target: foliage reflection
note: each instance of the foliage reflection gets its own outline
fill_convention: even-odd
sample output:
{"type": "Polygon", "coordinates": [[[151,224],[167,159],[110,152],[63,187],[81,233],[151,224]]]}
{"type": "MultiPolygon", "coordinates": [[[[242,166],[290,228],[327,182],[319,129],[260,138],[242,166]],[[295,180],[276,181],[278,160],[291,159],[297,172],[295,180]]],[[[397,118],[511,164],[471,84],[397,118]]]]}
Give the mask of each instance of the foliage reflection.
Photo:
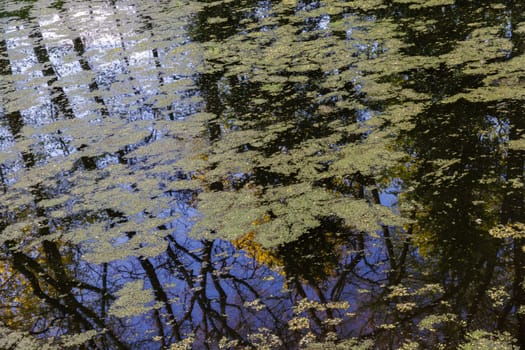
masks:
{"type": "Polygon", "coordinates": [[[525,348],[525,256],[524,159],[525,116],[523,110],[525,7],[519,3],[448,0],[306,1],[157,1],[153,7],[149,1],[7,1],[0,7],[0,219],[0,348],[151,349],[292,349],[301,348],[390,349],[525,348]]]}

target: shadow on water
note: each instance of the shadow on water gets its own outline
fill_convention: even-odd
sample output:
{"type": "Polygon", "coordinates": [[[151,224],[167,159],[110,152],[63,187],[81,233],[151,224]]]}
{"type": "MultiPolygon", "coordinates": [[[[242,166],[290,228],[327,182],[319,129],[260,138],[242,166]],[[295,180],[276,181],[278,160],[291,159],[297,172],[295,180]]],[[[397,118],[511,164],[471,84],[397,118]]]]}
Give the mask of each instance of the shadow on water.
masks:
{"type": "Polygon", "coordinates": [[[525,256],[523,68],[525,24],[523,5],[506,2],[450,1],[217,1],[114,1],[37,1],[4,1],[0,8],[0,349],[54,348],[91,349],[462,349],[525,348],[525,256]]]}

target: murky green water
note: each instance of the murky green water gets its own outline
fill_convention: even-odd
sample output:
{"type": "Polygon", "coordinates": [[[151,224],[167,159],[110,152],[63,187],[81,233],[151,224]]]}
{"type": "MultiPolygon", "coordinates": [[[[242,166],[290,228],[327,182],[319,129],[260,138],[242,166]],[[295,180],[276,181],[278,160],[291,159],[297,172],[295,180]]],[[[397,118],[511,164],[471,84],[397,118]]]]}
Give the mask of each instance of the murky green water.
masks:
{"type": "Polygon", "coordinates": [[[269,1],[222,0],[211,2],[177,0],[1,1],[0,15],[0,349],[525,349],[525,102],[525,5],[518,1],[433,0],[269,1]]]}

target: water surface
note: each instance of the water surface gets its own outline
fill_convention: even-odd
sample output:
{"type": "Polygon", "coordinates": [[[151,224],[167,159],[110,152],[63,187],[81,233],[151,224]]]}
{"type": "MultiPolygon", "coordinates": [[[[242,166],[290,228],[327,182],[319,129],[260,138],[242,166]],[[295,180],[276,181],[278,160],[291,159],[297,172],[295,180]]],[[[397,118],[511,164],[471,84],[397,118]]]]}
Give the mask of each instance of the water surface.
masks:
{"type": "Polygon", "coordinates": [[[121,349],[483,349],[525,349],[525,212],[524,207],[525,113],[525,6],[517,2],[444,0],[304,1],[192,1],[181,0],[3,1],[0,7],[0,348],[121,349]]]}

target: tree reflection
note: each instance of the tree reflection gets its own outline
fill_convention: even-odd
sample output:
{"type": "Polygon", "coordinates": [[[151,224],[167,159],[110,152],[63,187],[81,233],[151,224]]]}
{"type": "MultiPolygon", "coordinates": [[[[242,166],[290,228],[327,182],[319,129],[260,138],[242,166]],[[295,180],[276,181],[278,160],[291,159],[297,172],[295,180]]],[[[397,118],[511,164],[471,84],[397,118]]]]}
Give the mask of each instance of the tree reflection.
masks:
{"type": "MultiPolygon", "coordinates": [[[[294,338],[286,329],[287,310],[291,310],[294,300],[317,296],[321,305],[329,302],[315,284],[303,285],[298,281],[289,280],[291,290],[282,293],[278,288],[284,288],[282,276],[261,265],[256,267],[246,257],[236,252],[231,245],[224,242],[195,241],[191,252],[170,236],[170,245],[166,253],[152,260],[147,258],[99,265],[71,262],[67,264],[63,263],[67,254],[59,252],[55,243],[45,241],[42,245],[43,254],[39,260],[16,250],[9,259],[13,270],[8,273],[4,272],[6,277],[28,282],[29,286],[20,286],[20,291],[31,290],[33,296],[25,294],[27,299],[22,301],[23,309],[2,315],[5,323],[20,330],[25,329],[33,334],[52,336],[75,333],[95,329],[102,333],[92,340],[90,347],[100,348],[111,347],[126,348],[158,342],[166,346],[187,336],[191,333],[198,339],[196,346],[208,346],[225,340],[241,345],[253,344],[250,340],[262,326],[280,338],[280,342],[291,344],[294,338]],[[115,300],[115,293],[124,284],[143,277],[146,281],[145,288],[152,291],[151,300],[135,300],[140,305],[146,306],[142,315],[133,311],[134,305],[124,305],[130,312],[110,310],[107,316],[104,304],[115,300]],[[123,323],[117,321],[114,315],[128,315],[123,323]],[[14,324],[8,319],[15,319],[27,325],[14,324]]],[[[324,313],[325,307],[320,305],[318,311],[313,306],[310,314],[318,327],[324,327],[317,313],[324,313]]],[[[333,316],[334,310],[328,309],[327,316],[333,316]]]]}
{"type": "Polygon", "coordinates": [[[156,9],[140,1],[38,2],[3,14],[0,53],[1,93],[0,175],[3,187],[0,233],[1,287],[0,332],[9,348],[20,337],[33,344],[79,349],[254,348],[291,349],[335,345],[391,349],[411,346],[453,348],[487,337],[506,342],[508,337],[495,334],[507,330],[525,348],[524,292],[524,168],[522,94],[523,43],[523,5],[507,3],[487,5],[470,2],[377,1],[377,8],[366,1],[200,2],[160,1],[156,9]]]}
{"type": "MultiPolygon", "coordinates": [[[[411,238],[426,266],[417,268],[419,279],[437,281],[442,289],[437,298],[406,305],[409,310],[398,322],[418,322],[419,330],[426,319],[441,324],[440,330],[425,328],[434,336],[422,338],[423,333],[416,337],[419,343],[429,347],[438,342],[445,343],[448,348],[457,348],[464,334],[475,329],[494,331],[508,331],[517,336],[522,347],[521,316],[517,311],[520,305],[519,296],[524,291],[515,283],[522,280],[521,241],[510,242],[510,246],[494,238],[488,231],[499,223],[522,222],[523,196],[521,186],[516,187],[511,184],[523,179],[524,154],[508,148],[510,141],[522,137],[511,130],[522,129],[522,114],[511,97],[497,104],[489,99],[481,98],[477,101],[461,93],[462,89],[482,89],[481,79],[475,75],[467,75],[458,69],[448,70],[443,65],[438,69],[420,69],[401,73],[409,77],[404,85],[432,95],[435,101],[414,119],[415,126],[401,137],[407,150],[415,159],[409,169],[409,176],[403,176],[404,186],[412,189],[403,196],[403,200],[415,200],[418,208],[415,212],[416,221],[411,228],[411,238]],[[513,199],[512,214],[505,213],[510,195],[513,199]],[[462,82],[456,88],[449,81],[462,82]],[[439,314],[448,316],[441,320],[439,314]],[[466,99],[456,97],[463,95],[466,99]]],[[[414,281],[402,280],[403,289],[397,292],[400,301],[413,294],[414,281]]],[[[458,8],[454,16],[470,16],[458,8]]],[[[413,336],[418,333],[411,329],[407,332],[413,336]]],[[[418,41],[419,45],[428,45],[427,41],[418,41]]],[[[517,9],[507,9],[513,13],[517,9]]],[[[406,336],[401,334],[400,341],[406,336]]]]}

